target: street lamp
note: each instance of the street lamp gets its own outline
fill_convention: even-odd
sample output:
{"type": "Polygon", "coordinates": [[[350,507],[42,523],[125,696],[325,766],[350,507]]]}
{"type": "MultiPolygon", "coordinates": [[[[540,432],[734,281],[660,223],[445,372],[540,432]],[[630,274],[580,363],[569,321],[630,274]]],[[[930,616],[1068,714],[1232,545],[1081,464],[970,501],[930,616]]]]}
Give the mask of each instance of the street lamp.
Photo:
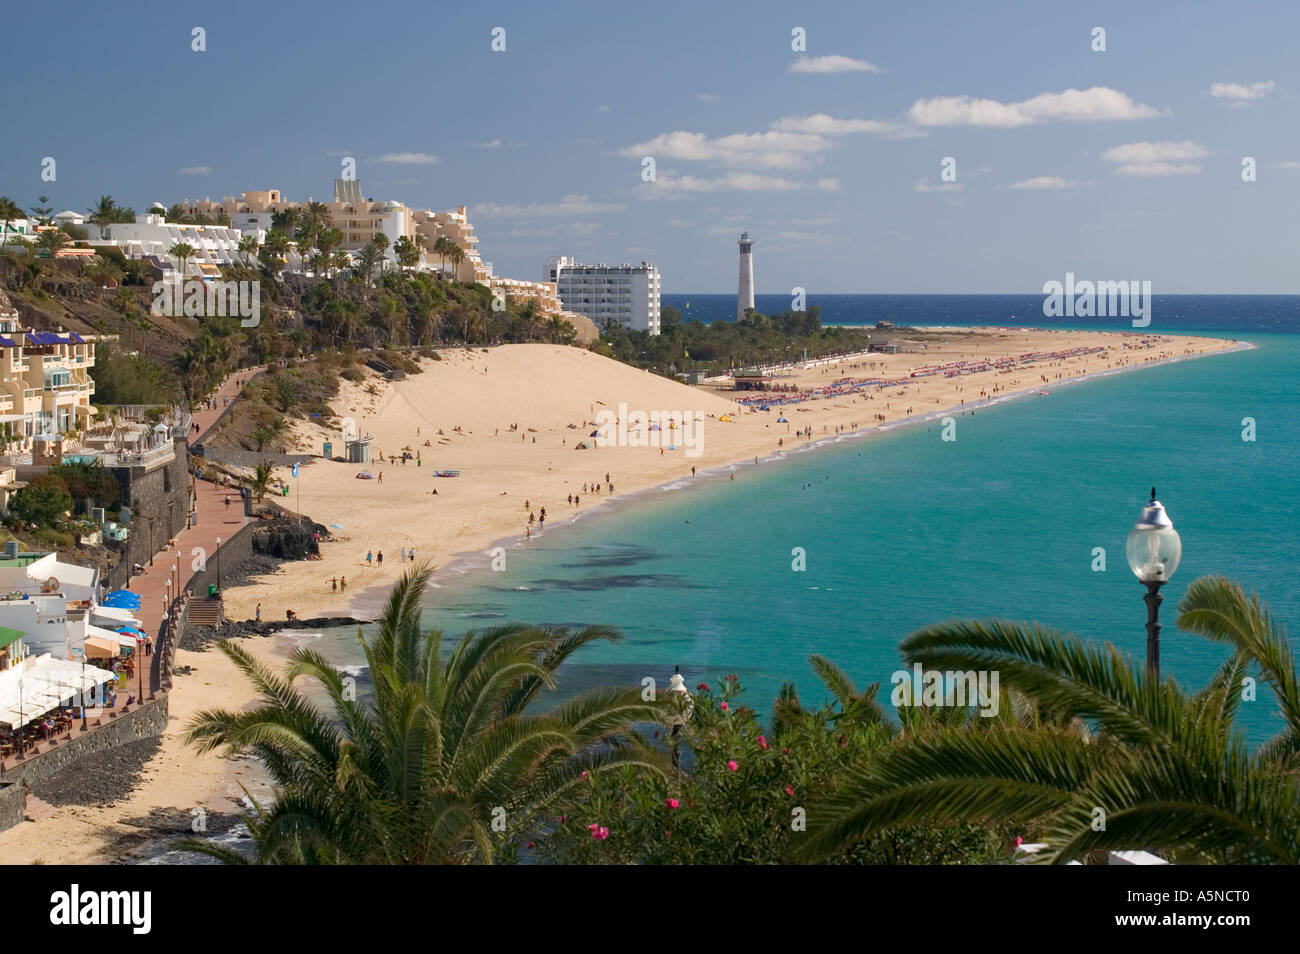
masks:
{"type": "Polygon", "coordinates": [[[1147,586],[1147,593],[1144,599],[1148,607],[1147,634],[1147,674],[1154,679],[1159,678],[1159,606],[1163,599],[1159,591],[1177,569],[1181,558],[1181,540],[1165,510],[1158,500],[1153,486],[1150,501],[1144,506],[1140,518],[1126,540],[1126,554],[1129,565],[1139,580],[1147,586]]]}
{"type": "Polygon", "coordinates": [[[679,666],[674,666],[674,673],[670,679],[670,710],[672,762],[675,771],[677,784],[680,788],[680,746],[676,738],[693,713],[693,699],[685,686],[679,666]]]}
{"type": "Polygon", "coordinates": [[[221,538],[218,536],[216,540],[217,549],[216,550],[218,575],[217,586],[217,592],[221,593],[221,565],[220,550],[222,542],[221,538]]]}

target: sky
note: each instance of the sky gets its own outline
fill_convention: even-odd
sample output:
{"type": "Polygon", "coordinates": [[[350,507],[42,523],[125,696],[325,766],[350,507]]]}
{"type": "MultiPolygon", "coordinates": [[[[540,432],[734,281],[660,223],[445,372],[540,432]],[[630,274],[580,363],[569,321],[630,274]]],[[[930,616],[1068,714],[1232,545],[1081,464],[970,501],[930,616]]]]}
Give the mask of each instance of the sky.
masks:
{"type": "Polygon", "coordinates": [[[46,193],[55,209],[86,210],[102,193],[135,208],[276,187],[291,200],[329,199],[344,158],[353,157],[365,197],[439,210],[464,204],[497,275],[539,281],[546,257],[564,253],[587,263],[654,262],[666,293],[735,292],[740,231],[753,237],[755,284],[759,293],[1035,293],[1072,271],[1079,279],[1151,281],[1155,293],[1292,293],[1300,195],[1299,78],[1292,46],[1300,25],[1300,4],[1170,2],[1063,4],[1035,2],[775,3],[340,3],[20,3],[2,0],[7,44],[0,191],[27,209],[46,193]],[[45,158],[55,159],[55,181],[41,180],[45,158]]]}

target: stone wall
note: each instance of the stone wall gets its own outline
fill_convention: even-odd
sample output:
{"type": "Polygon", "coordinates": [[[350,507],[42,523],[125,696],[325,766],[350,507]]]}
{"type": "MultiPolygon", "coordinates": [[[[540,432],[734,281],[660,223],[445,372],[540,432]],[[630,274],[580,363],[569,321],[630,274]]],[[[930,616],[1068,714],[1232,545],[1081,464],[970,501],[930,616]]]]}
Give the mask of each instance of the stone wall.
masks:
{"type": "Polygon", "coordinates": [[[25,818],[25,794],[24,787],[20,781],[13,783],[0,783],[0,833],[23,822],[25,818]]]}
{"type": "Polygon", "coordinates": [[[253,530],[258,526],[257,522],[247,524],[222,543],[219,560],[216,553],[208,554],[205,568],[193,574],[181,587],[190,589],[196,598],[207,596],[208,584],[218,582],[218,570],[223,574],[235,572],[242,563],[250,558],[254,551],[254,537],[253,530]]]}
{"type": "Polygon", "coordinates": [[[147,564],[150,557],[150,525],[152,521],[152,546],[155,554],[166,549],[168,539],[185,529],[191,505],[191,498],[188,449],[184,438],[174,441],[176,456],[172,461],[151,469],[144,466],[111,468],[122,489],[123,499],[132,512],[130,532],[120,562],[109,571],[108,580],[110,588],[122,588],[128,584],[132,565],[136,563],[147,564]]]}
{"type": "Polygon", "coordinates": [[[75,724],[70,734],[59,737],[59,744],[48,751],[30,758],[16,767],[8,769],[0,777],[0,784],[28,782],[32,784],[55,775],[74,764],[78,759],[114,748],[123,744],[162,735],[167,725],[168,717],[168,696],[164,692],[155,699],[105,722],[97,728],[81,733],[79,723],[75,724]]]}

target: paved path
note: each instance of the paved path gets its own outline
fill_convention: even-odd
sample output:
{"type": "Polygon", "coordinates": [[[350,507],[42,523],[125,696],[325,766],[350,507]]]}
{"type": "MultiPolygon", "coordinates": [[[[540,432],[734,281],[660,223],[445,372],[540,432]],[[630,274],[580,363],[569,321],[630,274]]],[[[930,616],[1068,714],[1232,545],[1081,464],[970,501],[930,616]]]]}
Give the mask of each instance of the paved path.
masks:
{"type": "MultiPolygon", "coordinates": [[[[217,539],[227,540],[250,520],[244,516],[242,501],[236,488],[228,492],[213,483],[191,478],[195,488],[197,521],[195,526],[179,532],[173,545],[155,555],[143,574],[131,578],[129,588],[141,596],[142,604],[139,617],[151,639],[157,637],[169,595],[174,596],[196,570],[194,563],[203,556],[210,560],[216,559],[217,539]],[[230,499],[229,508],[225,502],[228,494],[230,499]],[[200,548],[203,553],[194,553],[195,548],[200,548]],[[169,579],[173,588],[166,587],[169,579]]],[[[217,407],[211,410],[202,409],[192,413],[192,420],[200,426],[196,433],[191,427],[190,440],[204,433],[224,409],[222,398],[229,396],[233,401],[244,385],[259,368],[241,370],[226,377],[214,394],[217,407]]]]}

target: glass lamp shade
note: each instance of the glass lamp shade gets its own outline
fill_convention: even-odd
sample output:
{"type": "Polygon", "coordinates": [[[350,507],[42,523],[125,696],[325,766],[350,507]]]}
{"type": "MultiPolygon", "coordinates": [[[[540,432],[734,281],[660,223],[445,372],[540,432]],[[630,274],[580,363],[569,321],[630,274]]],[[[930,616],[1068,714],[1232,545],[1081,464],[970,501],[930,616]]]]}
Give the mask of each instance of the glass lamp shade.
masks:
{"type": "Polygon", "coordinates": [[[684,680],[680,673],[674,673],[670,679],[669,691],[672,695],[673,702],[669,725],[682,726],[689,721],[693,713],[693,699],[684,684],[684,680]]]}
{"type": "Polygon", "coordinates": [[[1128,535],[1126,546],[1126,554],[1129,565],[1139,580],[1145,583],[1163,583],[1168,581],[1176,570],[1181,558],[1181,539],[1172,526],[1139,526],[1128,535]]]}

